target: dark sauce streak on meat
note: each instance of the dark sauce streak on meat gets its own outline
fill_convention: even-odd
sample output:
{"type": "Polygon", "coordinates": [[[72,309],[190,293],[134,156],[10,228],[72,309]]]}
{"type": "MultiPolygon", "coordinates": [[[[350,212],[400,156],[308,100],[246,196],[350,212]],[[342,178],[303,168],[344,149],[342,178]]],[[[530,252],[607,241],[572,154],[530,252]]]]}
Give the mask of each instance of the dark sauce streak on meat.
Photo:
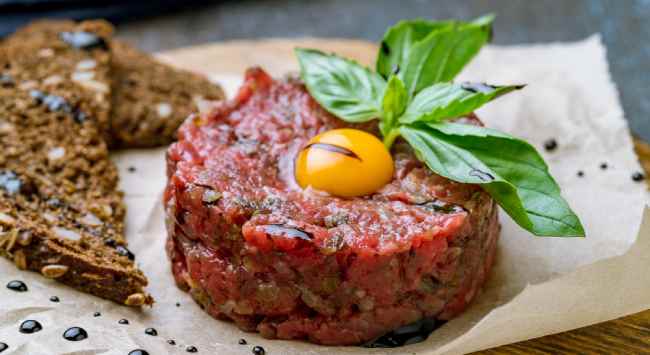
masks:
{"type": "Polygon", "coordinates": [[[467,212],[465,208],[461,206],[445,202],[441,200],[434,200],[418,204],[418,205],[433,211],[438,212],[450,214],[454,213],[467,212]]]}
{"type": "Polygon", "coordinates": [[[93,33],[82,31],[77,31],[73,32],[61,32],[59,36],[66,43],[75,48],[79,49],[88,50],[97,49],[108,50],[108,45],[106,41],[101,37],[93,33]]]}
{"type": "Polygon", "coordinates": [[[9,348],[8,344],[0,342],[0,352],[3,352],[9,348]]]}
{"type": "Polygon", "coordinates": [[[493,181],[495,179],[493,175],[487,172],[477,169],[473,169],[469,172],[469,176],[475,177],[485,182],[493,181]]]}
{"type": "Polygon", "coordinates": [[[282,235],[287,236],[293,238],[297,238],[309,241],[313,239],[313,235],[304,231],[300,230],[296,228],[289,227],[279,224],[272,224],[264,226],[264,230],[267,234],[272,235],[282,235]]]}
{"type": "Polygon", "coordinates": [[[305,149],[320,149],[335,153],[342,154],[355,159],[362,160],[357,154],[350,150],[346,148],[331,144],[325,143],[313,143],[306,146],[305,149]]]}
{"type": "Polygon", "coordinates": [[[446,322],[433,319],[424,319],[396,329],[374,340],[362,345],[363,347],[372,348],[393,348],[417,343],[425,341],[431,333],[446,322]]]}

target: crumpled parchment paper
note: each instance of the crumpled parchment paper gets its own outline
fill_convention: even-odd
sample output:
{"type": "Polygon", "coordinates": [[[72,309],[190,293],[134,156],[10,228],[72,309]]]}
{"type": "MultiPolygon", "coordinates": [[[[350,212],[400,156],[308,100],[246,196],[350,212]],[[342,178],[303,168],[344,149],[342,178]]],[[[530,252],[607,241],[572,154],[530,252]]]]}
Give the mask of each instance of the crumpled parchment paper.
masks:
{"type": "MultiPolygon", "coordinates": [[[[581,42],[486,48],[462,74],[460,80],[483,81],[495,84],[528,83],[526,89],[500,99],[479,110],[479,115],[488,125],[527,139],[542,151],[569,202],[582,219],[588,234],[586,239],[535,238],[515,225],[505,214],[501,214],[503,226],[497,261],[489,282],[475,303],[463,314],[434,332],[426,342],[396,349],[369,349],[357,347],[330,348],[301,342],[273,341],[240,331],[230,323],[214,320],[202,312],[187,295],[175,288],[163,248],[165,236],[160,196],[164,183],[164,149],[119,152],[113,155],[120,169],[129,211],[127,223],[131,247],[151,283],[150,290],[158,302],[153,308],[138,311],[74,291],[33,273],[18,271],[8,261],[0,260],[0,284],[19,278],[29,284],[30,292],[18,294],[2,287],[0,291],[0,341],[10,344],[6,354],[125,354],[136,348],[146,349],[150,354],[186,354],[186,346],[195,345],[201,354],[250,354],[253,345],[262,345],[269,354],[458,354],[528,339],[608,320],[650,308],[650,209],[643,211],[648,199],[645,184],[631,181],[630,174],[640,170],[615,87],[611,81],[603,45],[597,34],[581,42]],[[89,339],[70,343],[62,338],[63,331],[72,326],[82,326],[89,334],[89,339]],[[18,326],[24,319],[37,319],[45,328],[40,332],[29,335],[18,333],[18,326]],[[542,145],[547,138],[557,138],[560,147],[552,153],[543,152],[542,145]],[[146,327],[155,327],[160,335],[155,337],[144,334],[146,327]],[[61,303],[48,302],[51,295],[59,296],[61,303]],[[130,325],[117,324],[122,317],[130,320],[130,325]],[[239,338],[246,338],[249,345],[238,345],[239,338]],[[606,171],[599,168],[601,162],[608,162],[606,171]],[[577,170],[584,170],[584,178],[577,177],[577,170]],[[168,338],[177,341],[175,346],[167,344],[168,338]]],[[[304,39],[232,42],[189,48],[161,54],[161,58],[179,66],[205,73],[223,84],[230,95],[235,90],[246,67],[259,64],[277,76],[297,68],[292,52],[294,46],[315,47],[337,52],[368,64],[374,60],[375,46],[361,41],[304,39]]]]}

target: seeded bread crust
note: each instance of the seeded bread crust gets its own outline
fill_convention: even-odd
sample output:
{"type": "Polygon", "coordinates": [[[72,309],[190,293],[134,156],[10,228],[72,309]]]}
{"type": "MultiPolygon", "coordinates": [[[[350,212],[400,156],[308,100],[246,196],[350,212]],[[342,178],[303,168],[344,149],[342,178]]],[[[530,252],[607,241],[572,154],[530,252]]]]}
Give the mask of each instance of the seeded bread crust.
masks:
{"type": "MultiPolygon", "coordinates": [[[[111,52],[108,43],[113,33],[113,27],[106,21],[97,20],[77,23],[66,21],[40,21],[19,31],[3,42],[5,67],[4,72],[9,74],[17,84],[18,88],[23,90],[40,89],[59,96],[72,95],[82,111],[88,114],[87,119],[94,121],[101,132],[107,132],[110,126],[111,92],[112,83],[110,77],[111,52]]],[[[108,139],[108,133],[103,136],[108,139]]]]}
{"type": "MultiPolygon", "coordinates": [[[[204,76],[184,70],[177,69],[159,62],[150,55],[140,51],[127,43],[113,39],[109,44],[112,55],[111,67],[112,91],[112,103],[111,122],[107,141],[111,147],[122,148],[138,148],[155,147],[170,144],[175,138],[176,130],[188,116],[210,102],[224,99],[224,93],[220,86],[212,83],[204,76]]],[[[77,25],[74,21],[58,20],[40,20],[18,30],[11,38],[28,38],[46,32],[48,37],[54,37],[65,31],[72,31],[77,25]]],[[[111,25],[102,21],[93,21],[97,27],[100,22],[104,27],[111,25]]]]}
{"type": "Polygon", "coordinates": [[[222,89],[200,75],[161,64],[151,56],[142,52],[123,42],[112,41],[114,82],[113,99],[112,128],[113,145],[121,147],[152,147],[170,144],[175,138],[176,130],[185,119],[207,101],[221,100],[225,97],[222,89]]]}
{"type": "Polygon", "coordinates": [[[134,263],[133,255],[126,247],[123,224],[125,213],[122,194],[117,188],[118,177],[116,168],[110,160],[103,132],[108,132],[110,103],[110,83],[109,79],[110,53],[107,44],[113,29],[105,21],[78,23],[71,32],[83,31],[98,38],[83,37],[74,39],[76,46],[64,40],[60,31],[35,31],[25,36],[10,37],[0,48],[0,147],[0,225],[0,253],[14,261],[17,267],[35,271],[80,290],[127,305],[136,306],[153,303],[153,299],[143,291],[148,281],[134,263]]]}

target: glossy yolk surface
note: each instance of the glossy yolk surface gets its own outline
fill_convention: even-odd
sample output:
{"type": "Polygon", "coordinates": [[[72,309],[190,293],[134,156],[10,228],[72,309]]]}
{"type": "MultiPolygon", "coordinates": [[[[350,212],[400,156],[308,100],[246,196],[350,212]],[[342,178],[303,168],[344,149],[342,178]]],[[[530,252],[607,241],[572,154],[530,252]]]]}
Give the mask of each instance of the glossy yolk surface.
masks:
{"type": "Polygon", "coordinates": [[[296,179],[300,186],[304,188],[311,187],[315,189],[325,191],[333,195],[344,197],[351,197],[372,194],[391,181],[393,173],[393,161],[391,155],[380,140],[373,135],[363,131],[354,129],[335,129],[320,134],[311,139],[296,159],[295,171],[296,179]]]}

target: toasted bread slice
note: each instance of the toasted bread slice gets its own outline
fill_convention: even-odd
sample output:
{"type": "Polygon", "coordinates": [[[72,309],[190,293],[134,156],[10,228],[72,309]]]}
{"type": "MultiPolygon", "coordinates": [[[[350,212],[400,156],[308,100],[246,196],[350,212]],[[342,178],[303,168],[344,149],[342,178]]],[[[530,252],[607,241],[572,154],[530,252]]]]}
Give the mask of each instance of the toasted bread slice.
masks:
{"type": "Polygon", "coordinates": [[[154,147],[168,144],[174,140],[176,131],[180,124],[205,101],[223,100],[224,96],[222,89],[200,75],[168,66],[157,61],[151,56],[136,49],[128,44],[114,40],[112,44],[113,58],[112,65],[114,77],[112,128],[113,145],[121,147],[154,147]]]}
{"type": "Polygon", "coordinates": [[[39,272],[48,277],[94,295],[132,306],[150,304],[154,301],[144,290],[148,280],[134,263],[134,255],[127,249],[124,233],[125,208],[122,193],[117,189],[118,177],[116,168],[109,158],[105,140],[110,129],[111,85],[109,78],[111,56],[109,46],[112,27],[101,20],[77,24],[63,30],[51,29],[20,34],[5,41],[0,49],[0,147],[0,229],[0,254],[12,259],[17,267],[39,272]]]}

